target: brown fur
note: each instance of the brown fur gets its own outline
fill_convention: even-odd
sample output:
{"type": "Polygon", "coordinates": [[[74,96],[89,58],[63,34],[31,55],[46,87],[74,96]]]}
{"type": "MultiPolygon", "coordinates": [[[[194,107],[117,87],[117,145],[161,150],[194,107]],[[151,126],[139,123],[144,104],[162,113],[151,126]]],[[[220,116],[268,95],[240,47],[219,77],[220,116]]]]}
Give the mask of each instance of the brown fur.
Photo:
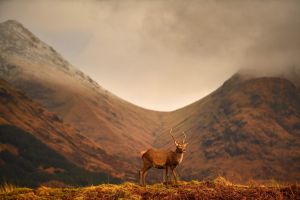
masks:
{"type": "Polygon", "coordinates": [[[164,169],[164,174],[163,178],[166,183],[168,182],[168,174],[169,170],[171,170],[175,181],[177,185],[177,177],[175,169],[181,162],[182,161],[185,150],[187,144],[183,141],[182,143],[178,143],[174,140],[175,141],[176,149],[175,151],[165,150],[150,149],[146,151],[142,154],[143,166],[140,172],[140,184],[144,186],[145,186],[145,178],[148,170],[153,167],[160,169],[164,169]]]}

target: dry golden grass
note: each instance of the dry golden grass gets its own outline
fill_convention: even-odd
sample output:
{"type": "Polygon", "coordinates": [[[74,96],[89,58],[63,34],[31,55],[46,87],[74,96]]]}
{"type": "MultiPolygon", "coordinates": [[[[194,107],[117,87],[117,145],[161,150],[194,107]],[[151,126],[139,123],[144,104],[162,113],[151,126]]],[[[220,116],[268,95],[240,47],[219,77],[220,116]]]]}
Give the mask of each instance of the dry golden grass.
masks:
{"type": "Polygon", "coordinates": [[[77,188],[58,188],[40,187],[36,189],[20,188],[13,188],[7,187],[7,190],[3,190],[0,195],[0,199],[11,200],[38,200],[42,199],[59,200],[95,200],[126,199],[136,200],[141,199],[155,199],[159,200],[164,199],[186,200],[191,199],[201,199],[205,200],[212,199],[246,199],[258,199],[262,200],[267,199],[276,199],[280,200],[285,199],[300,199],[300,185],[281,185],[271,186],[258,185],[254,186],[240,185],[235,185],[221,177],[211,182],[200,182],[198,181],[182,182],[178,185],[167,185],[161,184],[147,185],[146,187],[142,187],[136,184],[127,182],[119,185],[111,184],[104,184],[96,186],[77,188]]]}
{"type": "Polygon", "coordinates": [[[11,192],[16,189],[16,186],[12,184],[6,183],[6,182],[0,186],[0,194],[10,193],[11,192]]]}

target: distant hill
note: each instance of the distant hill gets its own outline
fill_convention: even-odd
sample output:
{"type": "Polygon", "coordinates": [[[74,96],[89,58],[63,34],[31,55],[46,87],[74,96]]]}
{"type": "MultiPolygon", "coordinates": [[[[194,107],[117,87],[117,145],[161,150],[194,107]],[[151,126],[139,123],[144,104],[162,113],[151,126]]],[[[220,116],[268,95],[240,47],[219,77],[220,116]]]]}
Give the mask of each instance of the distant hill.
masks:
{"type": "MultiPolygon", "coordinates": [[[[212,94],[190,105],[172,112],[157,112],[144,109],[127,102],[105,90],[90,78],[69,63],[51,47],[40,40],[18,22],[10,20],[0,24],[0,77],[6,80],[11,86],[16,88],[29,97],[18,97],[19,104],[14,104],[9,101],[2,101],[1,113],[5,116],[2,120],[33,134],[37,139],[45,143],[69,161],[90,171],[102,171],[124,180],[136,180],[138,171],[141,164],[139,152],[153,146],[159,148],[175,148],[168,132],[172,127],[176,138],[182,138],[182,130],[186,132],[189,143],[188,149],[183,162],[178,171],[183,179],[212,179],[221,175],[234,182],[246,182],[252,180],[262,181],[272,179],[290,182],[300,181],[300,105],[299,72],[292,67],[280,77],[258,77],[240,72],[234,75],[212,94]],[[46,129],[50,136],[55,129],[60,129],[56,133],[60,138],[69,137],[60,145],[55,145],[40,133],[46,129]],[[29,104],[28,100],[36,102],[34,106],[24,106],[26,110],[17,105],[29,104]],[[47,113],[40,118],[39,107],[47,113]],[[72,148],[71,152],[63,149],[72,148]],[[88,141],[84,145],[81,141],[88,141]]],[[[155,178],[160,179],[162,175],[159,171],[155,178]]]]}

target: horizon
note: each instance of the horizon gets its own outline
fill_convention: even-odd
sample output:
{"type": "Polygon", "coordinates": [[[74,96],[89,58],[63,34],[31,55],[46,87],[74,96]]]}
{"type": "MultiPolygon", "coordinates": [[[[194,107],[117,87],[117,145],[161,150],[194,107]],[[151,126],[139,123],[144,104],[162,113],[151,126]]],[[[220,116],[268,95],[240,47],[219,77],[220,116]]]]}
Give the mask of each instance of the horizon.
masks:
{"type": "Polygon", "coordinates": [[[158,1],[154,2],[142,1],[138,2],[130,0],[124,1],[79,1],[73,2],[63,1],[59,3],[50,1],[36,1],[32,0],[25,2],[14,0],[12,1],[0,1],[0,21],[14,19],[20,22],[35,35],[52,47],[77,68],[89,76],[103,87],[117,96],[140,107],[157,111],[173,111],[179,109],[203,98],[218,88],[229,78],[240,69],[249,68],[267,76],[280,74],[286,67],[294,65],[299,69],[299,40],[297,36],[300,31],[297,20],[300,15],[298,1],[290,1],[284,2],[276,1],[265,3],[258,1],[252,3],[233,1],[227,3],[215,1],[193,1],[186,3],[179,1],[158,1]],[[273,13],[281,11],[281,15],[273,16],[273,13]],[[49,13],[56,13],[50,17],[49,13]]]}

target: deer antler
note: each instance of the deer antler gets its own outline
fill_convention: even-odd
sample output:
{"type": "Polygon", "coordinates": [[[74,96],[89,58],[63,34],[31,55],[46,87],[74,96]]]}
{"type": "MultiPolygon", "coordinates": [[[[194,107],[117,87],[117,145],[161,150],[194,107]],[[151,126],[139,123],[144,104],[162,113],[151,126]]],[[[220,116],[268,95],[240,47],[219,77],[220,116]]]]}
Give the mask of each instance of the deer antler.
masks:
{"type": "Polygon", "coordinates": [[[174,137],[171,133],[172,133],[172,128],[171,128],[169,133],[172,137],[174,141],[175,145],[177,145],[177,143],[174,137]]]}
{"type": "Polygon", "coordinates": [[[184,131],[182,132],[184,136],[183,143],[185,143],[186,137],[187,137],[184,131]]]}

